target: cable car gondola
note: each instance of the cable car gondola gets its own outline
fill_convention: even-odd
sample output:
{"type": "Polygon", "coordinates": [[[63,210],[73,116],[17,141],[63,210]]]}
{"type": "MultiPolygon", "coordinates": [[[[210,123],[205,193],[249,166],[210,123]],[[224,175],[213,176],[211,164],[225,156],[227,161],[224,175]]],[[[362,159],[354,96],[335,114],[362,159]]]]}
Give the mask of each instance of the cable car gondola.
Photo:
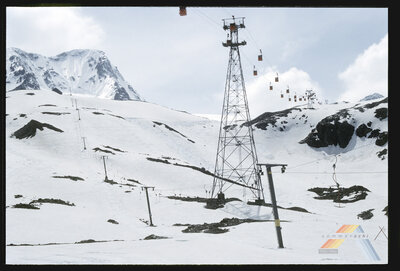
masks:
{"type": "Polygon", "coordinates": [[[284,95],[281,90],[281,98],[284,98],[284,95]]]}
{"type": "Polygon", "coordinates": [[[290,93],[289,89],[289,85],[286,90],[286,93],[290,93]]]}
{"type": "Polygon", "coordinates": [[[270,83],[269,90],[273,90],[273,87],[271,81],[270,83]]]}
{"type": "Polygon", "coordinates": [[[279,82],[278,72],[277,74],[276,72],[275,82],[279,82]]]}
{"type": "Polygon", "coordinates": [[[186,16],[187,15],[186,8],[185,6],[180,6],[179,9],[179,15],[182,16],[186,16]]]}
{"type": "Polygon", "coordinates": [[[256,76],[257,76],[257,70],[255,69],[255,65],[253,68],[253,75],[256,76]]]}
{"type": "Polygon", "coordinates": [[[258,61],[262,61],[263,60],[262,57],[262,52],[260,48],[260,54],[258,56],[258,61]]]}

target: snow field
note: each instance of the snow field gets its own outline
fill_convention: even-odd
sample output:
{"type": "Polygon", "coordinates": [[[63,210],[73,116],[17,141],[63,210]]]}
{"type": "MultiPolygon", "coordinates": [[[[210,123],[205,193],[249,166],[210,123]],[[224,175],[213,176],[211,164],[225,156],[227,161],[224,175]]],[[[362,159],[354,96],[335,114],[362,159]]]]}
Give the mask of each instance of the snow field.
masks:
{"type": "MultiPolygon", "coordinates": [[[[278,167],[272,169],[278,204],[283,207],[303,207],[311,213],[279,209],[280,219],[290,221],[281,223],[285,248],[278,250],[274,222],[245,223],[229,228],[229,232],[221,234],[183,233],[184,226],[172,226],[176,223],[199,224],[217,222],[227,217],[262,219],[273,219],[271,208],[248,205],[244,201],[253,199],[249,191],[233,187],[226,192],[226,197],[239,197],[243,202],[231,202],[216,210],[205,209],[203,203],[174,200],[166,198],[172,195],[205,197],[212,186],[212,177],[191,169],[172,165],[176,163],[203,167],[213,173],[219,122],[145,102],[132,101],[122,102],[77,95],[59,95],[51,91],[7,91],[6,108],[6,196],[6,244],[36,244],[36,246],[6,246],[6,262],[12,264],[66,264],[70,263],[87,264],[214,264],[263,264],[316,263],[320,264],[369,263],[353,239],[344,241],[336,255],[318,254],[318,250],[327,239],[321,236],[333,233],[344,224],[361,224],[383,263],[387,263],[387,240],[381,235],[377,240],[373,240],[381,225],[387,229],[387,218],[381,210],[387,205],[387,161],[377,157],[375,153],[383,148],[374,145],[374,139],[353,137],[348,147],[341,151],[339,147],[314,149],[299,143],[321,119],[343,108],[349,108],[348,104],[325,105],[316,110],[305,110],[288,114],[285,132],[272,129],[254,131],[259,163],[288,163],[286,171],[283,175],[278,167]],[[362,185],[371,191],[365,200],[344,204],[338,209],[332,201],[314,199],[315,193],[306,190],[310,188],[333,186],[332,166],[335,161],[334,154],[338,155],[336,171],[339,183],[344,186],[362,185]],[[31,119],[51,124],[65,132],[59,133],[45,128],[31,138],[19,140],[9,136],[31,119]],[[38,210],[10,208],[17,203],[26,203],[39,198],[51,198],[60,199],[76,204],[72,206],[43,203],[38,210]],[[151,227],[142,221],[148,220],[146,197],[140,185],[155,186],[149,193],[153,222],[156,227],[151,227]],[[372,220],[357,220],[357,214],[368,209],[374,209],[372,220]],[[102,155],[106,155],[107,176],[118,184],[105,183],[102,155]],[[168,237],[160,240],[141,240],[151,234],[168,237]],[[84,181],[52,177],[52,176],[80,176],[84,181]],[[171,164],[150,161],[145,158],[167,159],[171,164]],[[45,111],[71,113],[62,115],[49,115],[40,113],[45,111]],[[116,155],[93,151],[95,147],[111,151],[116,155]],[[89,239],[108,242],[74,244],[89,239]],[[77,99],[81,121],[71,99],[77,99]],[[172,131],[163,125],[157,125],[153,121],[163,123],[179,132],[172,131]],[[86,150],[83,150],[82,136],[86,138],[86,150]],[[307,117],[307,124],[300,118],[304,113],[307,117]],[[119,224],[108,223],[108,219],[115,219],[119,224]],[[39,106],[50,103],[57,106],[39,106]],[[123,152],[113,150],[105,146],[119,149],[123,152]],[[25,94],[29,92],[34,92],[33,97],[25,94]],[[49,243],[62,243],[54,245],[42,245],[49,243]],[[28,116],[20,117],[21,112],[28,116]],[[127,179],[137,180],[139,184],[127,179]]],[[[361,113],[354,109],[355,126],[373,119],[373,111],[361,113]]],[[[387,131],[387,122],[375,119],[371,127],[387,131]]],[[[262,178],[266,202],[270,199],[266,174],[262,178]]]]}

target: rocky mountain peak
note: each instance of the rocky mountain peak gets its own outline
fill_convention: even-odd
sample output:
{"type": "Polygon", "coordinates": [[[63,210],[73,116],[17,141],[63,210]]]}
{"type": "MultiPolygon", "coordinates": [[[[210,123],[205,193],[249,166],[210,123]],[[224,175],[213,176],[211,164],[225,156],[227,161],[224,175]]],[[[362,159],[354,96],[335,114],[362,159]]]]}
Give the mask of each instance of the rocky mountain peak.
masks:
{"type": "Polygon", "coordinates": [[[100,50],[84,49],[76,49],[58,54],[57,56],[48,57],[32,53],[28,53],[18,48],[7,48],[6,75],[6,91],[26,89],[52,89],[56,88],[64,92],[70,92],[80,94],[86,94],[108,99],[121,100],[142,100],[139,95],[134,89],[123,77],[116,67],[112,65],[104,52],[100,50]]]}

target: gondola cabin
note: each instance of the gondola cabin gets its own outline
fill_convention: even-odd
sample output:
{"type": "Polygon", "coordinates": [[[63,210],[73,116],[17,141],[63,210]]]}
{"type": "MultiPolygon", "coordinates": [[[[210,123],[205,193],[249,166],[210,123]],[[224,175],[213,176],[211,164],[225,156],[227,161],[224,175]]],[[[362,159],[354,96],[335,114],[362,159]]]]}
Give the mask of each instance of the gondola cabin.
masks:
{"type": "Polygon", "coordinates": [[[255,69],[255,65],[253,68],[253,75],[256,76],[257,76],[257,70],[255,69]]]}
{"type": "Polygon", "coordinates": [[[279,82],[278,72],[277,74],[276,72],[275,82],[279,82]]]}
{"type": "Polygon", "coordinates": [[[270,83],[269,90],[273,90],[273,86],[272,85],[270,81],[270,83]]]}
{"type": "Polygon", "coordinates": [[[289,87],[287,87],[286,92],[286,93],[290,93],[289,87]]]}
{"type": "Polygon", "coordinates": [[[258,56],[258,61],[262,61],[263,60],[262,56],[262,52],[260,48],[260,54],[258,56]]]}
{"type": "Polygon", "coordinates": [[[180,7],[179,8],[179,12],[180,16],[186,16],[187,15],[186,8],[187,7],[182,6],[180,7]]]}

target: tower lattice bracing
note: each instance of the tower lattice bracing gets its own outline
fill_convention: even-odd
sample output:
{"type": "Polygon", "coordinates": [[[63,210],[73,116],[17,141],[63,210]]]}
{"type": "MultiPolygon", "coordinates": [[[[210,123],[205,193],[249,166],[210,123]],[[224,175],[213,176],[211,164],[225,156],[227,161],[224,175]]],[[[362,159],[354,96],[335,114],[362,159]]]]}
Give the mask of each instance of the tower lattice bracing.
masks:
{"type": "Polygon", "coordinates": [[[211,198],[225,199],[225,191],[234,185],[240,185],[250,190],[257,199],[264,201],[264,195],[260,176],[257,167],[257,157],[252,127],[246,124],[250,119],[249,110],[240,56],[239,47],[246,45],[246,41],[239,42],[238,32],[240,28],[244,28],[244,18],[234,18],[232,15],[232,19],[225,19],[223,28],[228,32],[228,36],[227,41],[222,43],[224,47],[230,48],[229,55],[229,60],[227,72],[219,135],[213,183],[211,194],[211,198]]]}

